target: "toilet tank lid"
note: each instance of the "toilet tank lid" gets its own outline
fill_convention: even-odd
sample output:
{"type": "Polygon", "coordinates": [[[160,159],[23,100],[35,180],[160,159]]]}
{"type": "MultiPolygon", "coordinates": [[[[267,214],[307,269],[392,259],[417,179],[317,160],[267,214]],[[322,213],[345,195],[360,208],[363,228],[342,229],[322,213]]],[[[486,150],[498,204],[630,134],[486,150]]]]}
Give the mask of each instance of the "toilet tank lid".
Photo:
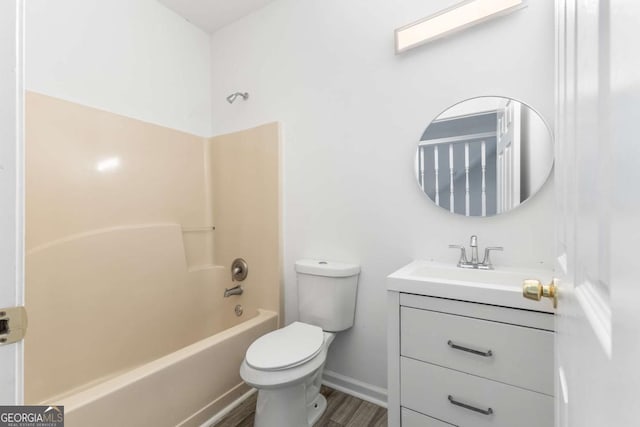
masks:
{"type": "Polygon", "coordinates": [[[322,260],[303,259],[296,262],[295,267],[296,272],[306,274],[329,277],[350,277],[359,274],[360,270],[360,266],[355,264],[342,263],[338,262],[322,260]]]}

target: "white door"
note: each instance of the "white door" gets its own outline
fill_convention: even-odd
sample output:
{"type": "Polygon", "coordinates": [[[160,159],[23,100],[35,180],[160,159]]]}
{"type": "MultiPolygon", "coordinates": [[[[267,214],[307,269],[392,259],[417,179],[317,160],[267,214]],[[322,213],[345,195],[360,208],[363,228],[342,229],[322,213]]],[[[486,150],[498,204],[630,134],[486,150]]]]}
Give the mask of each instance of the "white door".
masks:
{"type": "Polygon", "coordinates": [[[638,258],[640,242],[640,112],[640,3],[636,0],[557,0],[557,103],[556,132],[557,142],[555,173],[557,193],[557,272],[559,280],[559,301],[556,326],[556,427],[640,427],[640,282],[634,273],[640,266],[638,258]]]}
{"type": "MultiPolygon", "coordinates": [[[[14,306],[23,305],[23,222],[24,218],[23,205],[23,181],[22,176],[23,136],[22,110],[23,106],[22,69],[22,35],[23,23],[22,2],[18,0],[1,0],[0,5],[0,309],[14,306]]],[[[22,342],[12,344],[0,345],[0,405],[23,403],[22,342]]]]}
{"type": "Polygon", "coordinates": [[[520,161],[521,151],[521,103],[509,100],[504,108],[498,109],[497,122],[497,213],[505,212],[519,205],[521,201],[521,185],[520,161]]]}

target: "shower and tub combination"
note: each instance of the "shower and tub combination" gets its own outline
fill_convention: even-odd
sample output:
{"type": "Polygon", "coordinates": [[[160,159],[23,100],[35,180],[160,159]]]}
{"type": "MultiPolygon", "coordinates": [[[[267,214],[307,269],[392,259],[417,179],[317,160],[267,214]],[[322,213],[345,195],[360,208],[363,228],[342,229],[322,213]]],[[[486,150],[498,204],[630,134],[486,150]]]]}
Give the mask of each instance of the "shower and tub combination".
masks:
{"type": "Polygon", "coordinates": [[[276,123],[213,138],[204,138],[35,93],[27,93],[26,106],[26,229],[26,304],[29,314],[29,331],[25,340],[25,403],[64,405],[67,426],[201,425],[249,390],[237,372],[248,346],[257,338],[280,327],[280,235],[279,127],[276,123]],[[247,261],[235,265],[233,280],[229,273],[233,260],[240,257],[247,261]]]}

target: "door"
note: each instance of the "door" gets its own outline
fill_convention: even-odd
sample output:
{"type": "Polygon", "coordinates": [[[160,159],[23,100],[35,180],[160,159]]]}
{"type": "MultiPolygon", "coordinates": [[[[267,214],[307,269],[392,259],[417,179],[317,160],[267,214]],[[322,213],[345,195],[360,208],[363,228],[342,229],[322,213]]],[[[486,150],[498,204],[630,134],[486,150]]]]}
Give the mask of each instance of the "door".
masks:
{"type": "MultiPolygon", "coordinates": [[[[22,69],[22,37],[23,21],[22,2],[18,0],[1,0],[0,5],[0,309],[23,305],[23,223],[24,219],[23,202],[23,181],[22,177],[23,137],[22,110],[23,106],[22,69]]],[[[23,380],[22,367],[22,341],[14,344],[0,345],[0,405],[15,404],[22,403],[23,395],[22,384],[23,380]]],[[[0,332],[6,331],[7,324],[0,324],[1,328],[0,332]]],[[[0,341],[4,337],[0,333],[0,341]]]]}
{"type": "Polygon", "coordinates": [[[521,203],[521,173],[520,169],[521,149],[521,104],[510,99],[503,108],[498,109],[497,122],[497,213],[505,212],[517,206],[521,203]]]}
{"type": "Polygon", "coordinates": [[[633,275],[640,264],[636,259],[640,242],[640,142],[637,135],[640,122],[640,63],[637,44],[640,39],[640,3],[635,0],[556,0],[557,82],[556,157],[555,171],[557,222],[557,273],[559,281],[559,302],[556,320],[556,427],[622,427],[640,425],[637,407],[640,396],[640,283],[633,275]]]}

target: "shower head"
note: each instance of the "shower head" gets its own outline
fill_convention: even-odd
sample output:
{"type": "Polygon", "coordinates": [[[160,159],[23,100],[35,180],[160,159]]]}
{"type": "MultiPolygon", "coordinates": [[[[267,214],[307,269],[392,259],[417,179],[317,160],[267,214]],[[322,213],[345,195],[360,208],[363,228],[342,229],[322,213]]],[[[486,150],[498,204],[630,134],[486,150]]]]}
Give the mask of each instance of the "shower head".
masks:
{"type": "Polygon", "coordinates": [[[239,92],[235,92],[227,97],[226,100],[231,104],[235,101],[238,96],[242,97],[244,99],[242,100],[247,100],[249,96],[250,95],[246,92],[243,93],[239,92]]]}

